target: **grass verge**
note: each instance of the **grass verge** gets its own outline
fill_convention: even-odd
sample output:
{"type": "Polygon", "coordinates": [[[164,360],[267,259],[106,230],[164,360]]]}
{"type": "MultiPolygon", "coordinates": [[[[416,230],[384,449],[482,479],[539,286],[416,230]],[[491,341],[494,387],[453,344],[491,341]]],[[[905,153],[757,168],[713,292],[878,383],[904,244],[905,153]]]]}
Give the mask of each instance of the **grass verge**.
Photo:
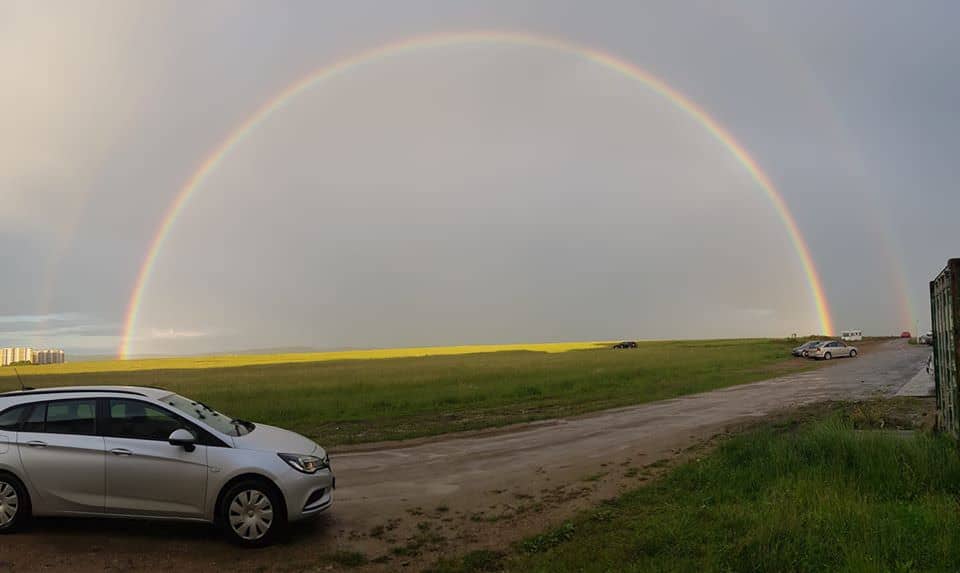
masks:
{"type": "MultiPolygon", "coordinates": [[[[888,428],[915,425],[913,421],[898,423],[896,413],[874,414],[883,407],[848,406],[822,420],[762,428],[724,441],[711,455],[683,464],[655,483],[626,494],[553,529],[517,544],[512,554],[484,564],[484,570],[545,572],[668,571],[729,572],[839,571],[860,572],[960,571],[960,462],[954,442],[924,431],[904,432],[888,428]]],[[[482,570],[463,560],[442,563],[436,570],[446,573],[482,570]]]]}

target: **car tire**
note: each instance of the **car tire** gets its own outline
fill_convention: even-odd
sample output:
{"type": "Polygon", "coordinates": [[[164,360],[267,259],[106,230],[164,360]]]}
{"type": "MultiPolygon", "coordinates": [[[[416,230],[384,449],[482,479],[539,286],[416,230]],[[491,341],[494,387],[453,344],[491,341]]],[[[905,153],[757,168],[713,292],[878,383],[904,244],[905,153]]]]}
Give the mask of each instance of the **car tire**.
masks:
{"type": "Polygon", "coordinates": [[[217,517],[225,533],[231,542],[243,547],[263,547],[271,544],[286,527],[286,510],[281,496],[274,485],[264,479],[245,479],[231,486],[222,497],[217,517]]]}
{"type": "Polygon", "coordinates": [[[849,355],[852,359],[853,358],[857,357],[858,353],[857,350],[851,350],[849,355]]]}
{"type": "Polygon", "coordinates": [[[22,529],[31,517],[31,506],[29,496],[22,482],[12,475],[0,472],[0,534],[12,533],[22,529]]]}
{"type": "Polygon", "coordinates": [[[809,352],[805,350],[801,352],[801,354],[803,358],[808,358],[809,356],[809,352]]]}
{"type": "Polygon", "coordinates": [[[832,354],[829,352],[828,352],[824,354],[823,359],[826,360],[831,360],[832,358],[832,354]]]}

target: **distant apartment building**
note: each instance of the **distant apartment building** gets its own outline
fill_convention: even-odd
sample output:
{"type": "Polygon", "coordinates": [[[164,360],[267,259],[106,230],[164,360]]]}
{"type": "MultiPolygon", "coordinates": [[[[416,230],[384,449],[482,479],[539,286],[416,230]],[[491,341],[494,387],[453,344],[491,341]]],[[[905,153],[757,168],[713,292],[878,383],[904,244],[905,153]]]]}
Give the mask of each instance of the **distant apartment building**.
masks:
{"type": "Polygon", "coordinates": [[[0,350],[0,365],[5,366],[15,363],[28,362],[33,362],[33,349],[26,347],[10,347],[0,350]]]}
{"type": "Polygon", "coordinates": [[[65,354],[63,350],[55,349],[48,349],[44,350],[38,350],[33,352],[33,364],[58,364],[64,362],[65,354]]]}
{"type": "Polygon", "coordinates": [[[28,347],[8,347],[6,348],[0,348],[0,366],[6,366],[17,363],[48,364],[57,364],[65,362],[65,354],[63,350],[55,349],[34,350],[28,347]]]}

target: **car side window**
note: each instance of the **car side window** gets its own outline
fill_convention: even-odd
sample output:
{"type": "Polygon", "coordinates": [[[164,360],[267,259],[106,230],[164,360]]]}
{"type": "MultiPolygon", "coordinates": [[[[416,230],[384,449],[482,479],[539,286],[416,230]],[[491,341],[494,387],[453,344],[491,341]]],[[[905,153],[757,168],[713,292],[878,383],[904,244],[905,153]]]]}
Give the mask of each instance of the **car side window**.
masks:
{"type": "Polygon", "coordinates": [[[47,403],[35,403],[27,417],[24,421],[21,427],[21,432],[43,432],[45,423],[47,403]]]}
{"type": "Polygon", "coordinates": [[[29,413],[23,421],[20,428],[21,432],[78,435],[96,435],[96,399],[77,399],[75,400],[60,400],[33,404],[29,413]]]}
{"type": "Polygon", "coordinates": [[[0,414],[0,431],[19,431],[20,423],[26,411],[31,405],[27,404],[13,407],[0,414]]]}
{"type": "Polygon", "coordinates": [[[44,433],[80,435],[96,435],[96,399],[82,399],[80,400],[69,400],[49,402],[46,406],[46,415],[44,433]]]}
{"type": "Polygon", "coordinates": [[[173,431],[183,428],[197,435],[194,430],[174,415],[156,406],[136,400],[122,399],[108,399],[108,407],[107,426],[105,431],[106,435],[114,437],[158,441],[167,441],[173,431]]]}

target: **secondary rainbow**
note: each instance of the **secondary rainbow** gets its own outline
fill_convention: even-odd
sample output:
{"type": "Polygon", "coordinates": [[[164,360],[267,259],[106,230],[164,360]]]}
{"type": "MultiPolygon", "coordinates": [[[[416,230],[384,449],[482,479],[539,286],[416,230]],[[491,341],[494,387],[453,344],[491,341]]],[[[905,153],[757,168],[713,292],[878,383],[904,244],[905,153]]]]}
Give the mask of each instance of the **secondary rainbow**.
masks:
{"type": "Polygon", "coordinates": [[[767,195],[784,224],[802,265],[815,306],[821,331],[826,334],[834,334],[833,321],[821,281],[807,245],[783,198],[757,163],[724,127],[690,99],[658,78],[630,63],[611,54],[563,40],[527,33],[492,31],[472,31],[415,37],[362,52],[321,68],[290,85],[264,104],[231,132],[194,171],[168,207],[151,242],[138,274],[127,306],[121,343],[118,352],[120,358],[128,357],[143,295],[155,262],[177,218],[197,190],[230,152],[263,122],[295,97],[319,83],[358,67],[400,53],[468,44],[489,44],[527,46],[569,53],[633,79],[662,96],[697,121],[714,137],[727,148],[746,169],[767,195]]]}

